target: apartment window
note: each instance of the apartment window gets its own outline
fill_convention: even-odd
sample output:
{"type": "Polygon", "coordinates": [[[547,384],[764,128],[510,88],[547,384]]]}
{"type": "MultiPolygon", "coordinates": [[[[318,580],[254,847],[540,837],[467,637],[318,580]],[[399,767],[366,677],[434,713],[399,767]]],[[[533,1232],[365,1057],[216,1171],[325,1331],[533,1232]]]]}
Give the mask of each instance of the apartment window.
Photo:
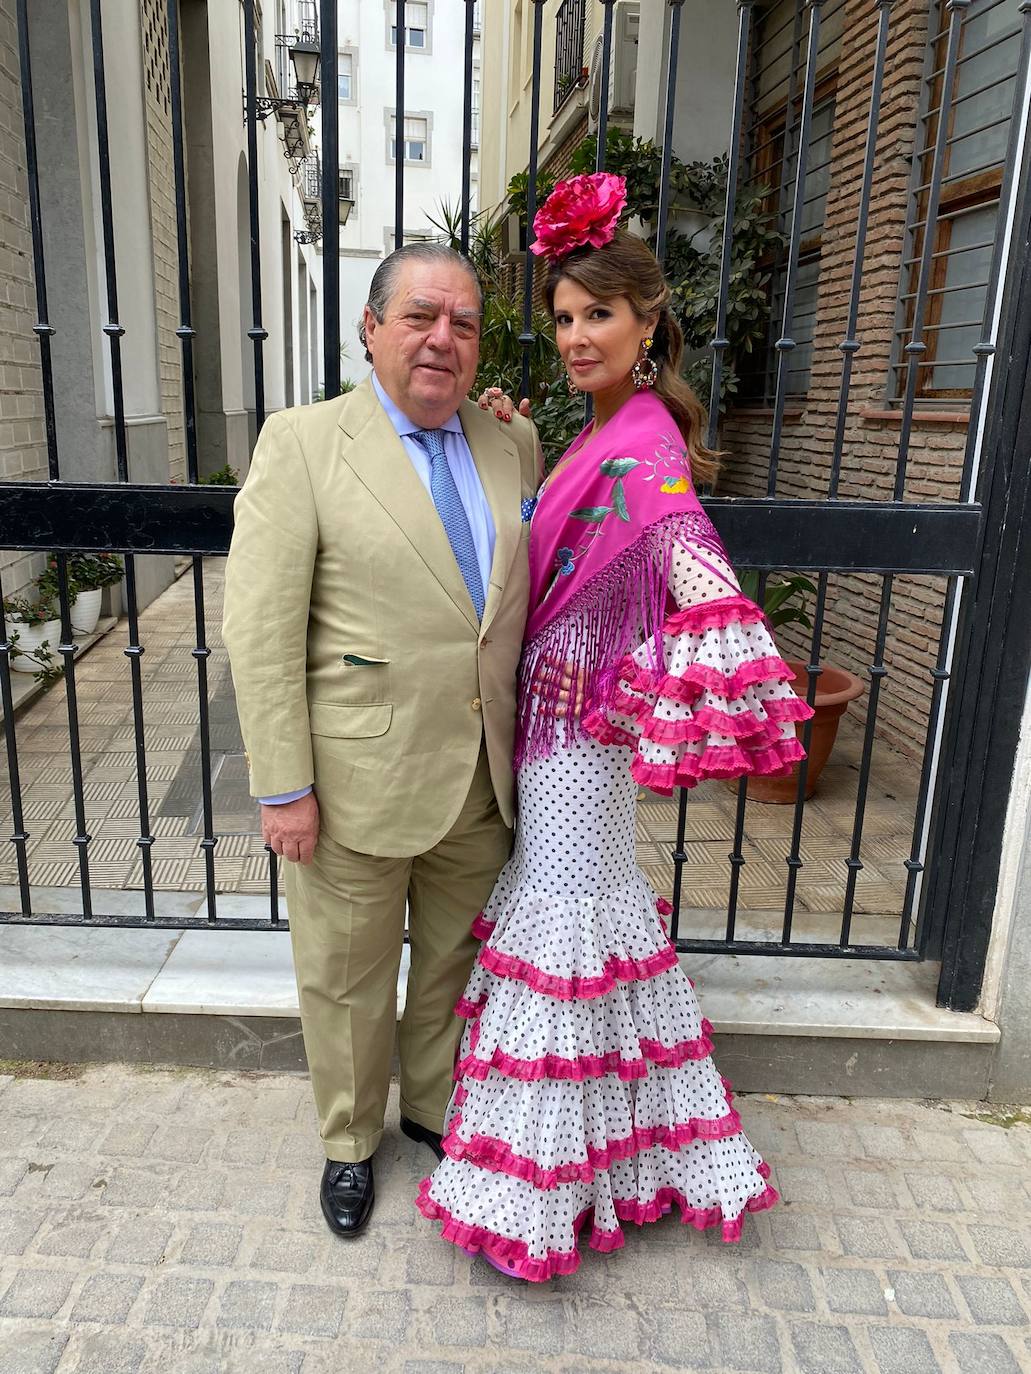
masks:
{"type": "Polygon", "coordinates": [[[342,102],[351,102],[354,98],[354,61],[353,54],[348,52],[341,52],[338,56],[338,99],[342,102]]]}
{"type": "Polygon", "coordinates": [[[354,200],[354,170],[342,168],[338,170],[338,199],[354,200]]]}
{"type": "MultiPolygon", "coordinates": [[[[406,116],[403,121],[403,157],[405,162],[426,165],[429,159],[429,121],[427,116],[406,116]]],[[[395,116],[390,115],[390,160],[397,162],[397,121],[395,116]]]]}
{"type": "MultiPolygon", "coordinates": [[[[428,0],[422,2],[409,0],[404,6],[405,44],[408,49],[426,50],[429,42],[429,7],[428,0]]],[[[390,46],[396,48],[397,42],[398,4],[392,3],[390,7],[390,46]]]]}
{"type": "MultiPolygon", "coordinates": [[[[963,18],[955,83],[946,116],[948,128],[938,213],[931,230],[934,237],[932,264],[922,335],[925,348],[918,371],[917,398],[929,405],[949,406],[970,399],[976,365],[973,349],[980,339],[999,210],[1001,185],[1015,97],[1020,43],[1020,19],[1015,6],[999,4],[997,0],[975,0],[963,18]]],[[[926,82],[916,155],[919,183],[912,197],[907,253],[901,277],[900,318],[894,363],[894,398],[899,399],[905,391],[908,364],[903,350],[912,337],[920,259],[924,249],[934,147],[941,117],[949,18],[945,3],[937,0],[932,10],[931,70],[926,82]]]]}
{"type": "MultiPolygon", "coordinates": [[[[752,55],[751,80],[756,99],[747,133],[749,185],[760,190],[768,224],[779,232],[784,242],[760,264],[766,277],[769,320],[767,347],[736,361],[740,376],[740,397],[745,400],[770,402],[775,396],[779,355],[774,345],[781,335],[789,269],[788,251],[793,227],[793,210],[799,163],[804,81],[807,58],[808,18],[805,0],[780,0],[758,18],[752,55]]],[[[831,183],[831,163],[837,92],[837,63],[843,31],[844,1],[838,0],[824,10],[808,141],[804,158],[805,180],[798,240],[792,312],[786,333],[797,345],[787,354],[784,379],[786,395],[804,396],[809,390],[816,328],[826,206],[831,183]]]]}

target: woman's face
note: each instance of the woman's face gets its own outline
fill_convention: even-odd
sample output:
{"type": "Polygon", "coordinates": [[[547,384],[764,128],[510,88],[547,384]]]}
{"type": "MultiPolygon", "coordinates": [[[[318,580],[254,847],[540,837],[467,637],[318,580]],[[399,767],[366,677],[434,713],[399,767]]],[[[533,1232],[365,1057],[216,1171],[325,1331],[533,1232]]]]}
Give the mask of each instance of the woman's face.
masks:
{"type": "Polygon", "coordinates": [[[627,383],[632,367],[641,355],[641,340],[650,336],[654,325],[637,317],[625,295],[598,301],[579,284],[563,277],[556,286],[553,303],[557,347],[574,386],[585,392],[596,393],[611,390],[627,383]]]}

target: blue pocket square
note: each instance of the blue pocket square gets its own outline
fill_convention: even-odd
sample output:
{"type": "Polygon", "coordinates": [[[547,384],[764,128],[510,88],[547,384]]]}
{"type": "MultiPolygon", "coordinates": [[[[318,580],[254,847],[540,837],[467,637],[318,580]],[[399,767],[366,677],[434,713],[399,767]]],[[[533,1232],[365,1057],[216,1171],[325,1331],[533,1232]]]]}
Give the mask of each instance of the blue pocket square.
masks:
{"type": "Polygon", "coordinates": [[[521,518],[523,523],[529,522],[533,514],[539,499],[535,496],[523,499],[521,503],[521,518]]]}

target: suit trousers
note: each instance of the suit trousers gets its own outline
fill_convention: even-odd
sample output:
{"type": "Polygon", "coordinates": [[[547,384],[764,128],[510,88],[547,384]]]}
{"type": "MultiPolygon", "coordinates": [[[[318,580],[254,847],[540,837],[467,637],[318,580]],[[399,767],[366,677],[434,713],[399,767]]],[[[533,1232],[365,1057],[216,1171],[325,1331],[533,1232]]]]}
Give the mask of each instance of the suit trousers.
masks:
{"type": "Polygon", "coordinates": [[[469,792],[455,825],[431,850],[411,857],[376,857],[349,850],[322,831],[310,866],[287,863],[285,878],[304,1041],[326,1157],[339,1161],[360,1161],[372,1156],[382,1137],[396,1027],[400,1062],[402,1114],[433,1131],[440,1131],[453,1086],[454,1058],[463,1023],[453,1012],[468,978],[479,945],[469,928],[488,898],[511,849],[512,832],[500,816],[491,781],[485,746],[481,748],[469,792]],[[411,961],[405,1010],[399,1027],[396,1023],[396,991],[407,904],[411,961]]]}

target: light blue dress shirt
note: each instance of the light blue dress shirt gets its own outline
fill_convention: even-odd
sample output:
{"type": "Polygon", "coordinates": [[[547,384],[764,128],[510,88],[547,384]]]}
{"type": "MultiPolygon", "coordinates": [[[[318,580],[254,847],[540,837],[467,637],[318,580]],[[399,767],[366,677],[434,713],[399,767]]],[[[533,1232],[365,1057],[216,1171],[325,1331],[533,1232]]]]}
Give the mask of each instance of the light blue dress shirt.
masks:
{"type": "MultiPolygon", "coordinates": [[[[496,533],[492,514],[457,412],[440,427],[445,433],[445,454],[470,525],[483,588],[486,594],[490,579],[496,533]]],[[[401,411],[385,391],[374,371],[371,375],[371,383],[416,472],[430,496],[431,492],[431,465],[429,455],[415,436],[421,429],[401,411]]],[[[301,798],[314,790],[309,786],[293,792],[259,799],[262,804],[273,805],[284,804],[301,798]]]]}

